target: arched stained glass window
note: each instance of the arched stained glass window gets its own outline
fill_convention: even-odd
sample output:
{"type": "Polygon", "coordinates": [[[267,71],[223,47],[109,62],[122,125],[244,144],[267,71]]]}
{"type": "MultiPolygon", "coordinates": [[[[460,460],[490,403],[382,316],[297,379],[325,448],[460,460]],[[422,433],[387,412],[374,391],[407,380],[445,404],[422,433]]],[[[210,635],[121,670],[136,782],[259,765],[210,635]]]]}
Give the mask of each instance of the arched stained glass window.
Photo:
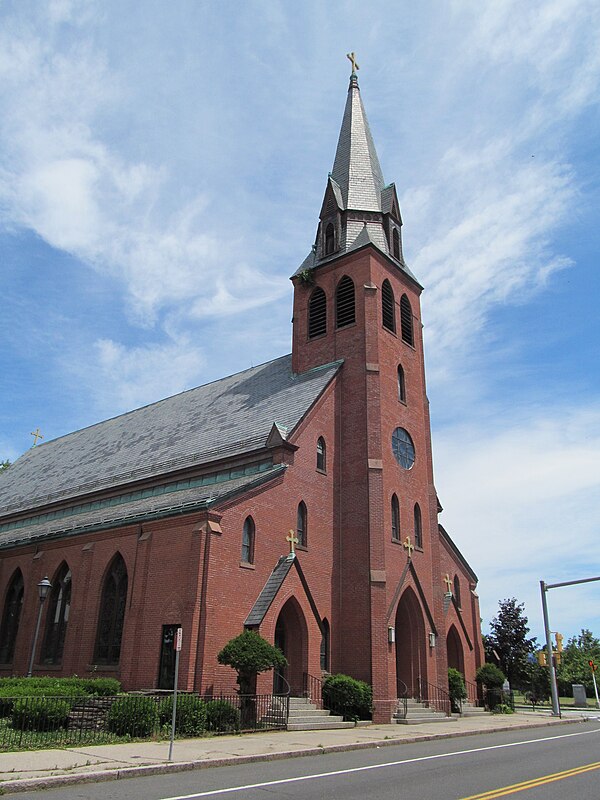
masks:
{"type": "Polygon", "coordinates": [[[65,639],[68,624],[71,602],[72,580],[71,572],[66,562],[64,561],[52,581],[52,586],[48,600],[45,634],[41,659],[43,664],[61,664],[65,639]]]}
{"type": "Polygon", "coordinates": [[[422,549],[423,547],[422,524],[422,520],[421,511],[418,503],[416,503],[414,507],[414,533],[415,547],[422,549]]]}
{"type": "Polygon", "coordinates": [[[321,287],[316,287],[311,296],[309,302],[308,337],[312,338],[326,334],[327,328],[327,319],[326,296],[324,291],[321,287]]]}
{"type": "Polygon", "coordinates": [[[400,304],[401,332],[402,340],[414,347],[413,322],[412,309],[408,298],[406,294],[403,294],[401,298],[400,304]]]}
{"type": "Polygon", "coordinates": [[[406,403],[406,395],[405,374],[402,365],[398,365],[397,373],[398,395],[398,400],[403,403],[406,403]]]}
{"type": "Polygon", "coordinates": [[[317,441],[317,453],[316,468],[324,473],[326,470],[326,446],[325,441],[323,437],[319,437],[317,441]]]}
{"type": "Polygon", "coordinates": [[[395,492],[392,496],[391,506],[392,528],[392,539],[395,541],[400,541],[400,511],[398,498],[395,492]]]}
{"type": "Polygon", "coordinates": [[[387,279],[383,281],[382,288],[382,321],[383,327],[395,333],[395,317],[394,294],[390,283],[387,279]]]}
{"type": "Polygon", "coordinates": [[[341,328],[355,323],[355,289],[353,281],[348,275],[343,276],[338,284],[336,292],[336,327],[341,328]]]}
{"type": "Polygon", "coordinates": [[[454,583],[454,595],[455,601],[458,607],[461,608],[461,594],[460,583],[458,575],[455,575],[453,583],[454,583]]]}
{"type": "Polygon", "coordinates": [[[297,515],[296,537],[298,540],[298,545],[305,547],[307,546],[307,508],[305,503],[302,501],[298,504],[297,515]]]}
{"type": "Polygon", "coordinates": [[[255,524],[251,516],[249,516],[244,520],[242,539],[242,544],[241,561],[250,564],[254,563],[255,531],[255,524]]]}
{"type": "Polygon", "coordinates": [[[121,555],[117,553],[109,566],[104,580],[97,628],[94,658],[94,662],[98,664],[115,665],[119,663],[128,587],[128,577],[126,565],[121,555]]]}
{"type": "Polygon", "coordinates": [[[19,626],[24,594],[24,583],[22,574],[20,569],[17,569],[11,578],[5,600],[0,631],[0,663],[5,664],[11,663],[13,659],[16,640],[19,626]]]}

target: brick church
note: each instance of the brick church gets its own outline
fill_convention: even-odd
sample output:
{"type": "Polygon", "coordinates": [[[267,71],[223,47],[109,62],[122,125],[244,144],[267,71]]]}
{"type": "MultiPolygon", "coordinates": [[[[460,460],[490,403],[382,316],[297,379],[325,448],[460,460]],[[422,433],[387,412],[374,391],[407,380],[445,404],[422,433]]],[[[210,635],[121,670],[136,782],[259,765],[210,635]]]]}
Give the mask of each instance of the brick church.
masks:
{"type": "Polygon", "coordinates": [[[447,666],[457,667],[471,682],[482,658],[476,576],[438,520],[441,509],[434,484],[429,414],[425,383],[419,282],[403,260],[400,210],[394,184],[385,184],[353,70],[333,167],[328,176],[314,246],[292,278],[294,290],[292,354],[33,447],[0,476],[0,675],[26,674],[40,606],[41,621],[32,674],[116,676],[127,689],[173,686],[173,632],[183,627],[179,682],[180,688],[205,692],[234,689],[235,672],[217,663],[218,650],[247,626],[281,647],[289,662],[283,677],[265,673],[258,679],[261,692],[289,685],[294,695],[327,672],[348,674],[373,684],[376,721],[388,721],[397,697],[438,686],[447,689],[447,666]],[[44,604],[38,598],[38,583],[46,576],[52,585],[44,604]]]}

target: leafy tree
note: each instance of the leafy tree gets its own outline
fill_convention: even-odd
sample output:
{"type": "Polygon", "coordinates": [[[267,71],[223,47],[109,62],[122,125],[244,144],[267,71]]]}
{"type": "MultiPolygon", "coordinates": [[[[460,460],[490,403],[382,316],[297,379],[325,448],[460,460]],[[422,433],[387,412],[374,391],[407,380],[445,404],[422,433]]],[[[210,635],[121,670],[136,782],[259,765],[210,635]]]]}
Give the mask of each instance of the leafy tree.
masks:
{"type": "Polygon", "coordinates": [[[500,667],[506,676],[513,688],[524,684],[527,680],[528,668],[528,655],[534,651],[536,646],[536,637],[528,638],[529,629],[528,620],[524,613],[524,604],[519,604],[515,598],[510,598],[499,602],[499,612],[490,625],[490,633],[487,639],[487,647],[497,655],[500,667]]]}
{"type": "Polygon", "coordinates": [[[462,700],[466,699],[467,695],[464,678],[461,672],[453,668],[448,668],[448,689],[452,705],[452,711],[460,712],[462,700]]]}
{"type": "Polygon", "coordinates": [[[527,683],[528,687],[525,692],[525,696],[526,700],[534,705],[549,698],[551,693],[549,675],[549,671],[547,667],[542,666],[536,662],[531,662],[528,666],[528,674],[527,683]]]}
{"type": "Polygon", "coordinates": [[[279,648],[269,643],[254,631],[246,630],[241,634],[229,641],[218,654],[217,659],[219,663],[230,666],[236,670],[240,696],[241,728],[250,728],[255,726],[256,720],[256,706],[255,699],[257,674],[273,668],[283,669],[287,664],[287,660],[279,648]]]}
{"type": "Polygon", "coordinates": [[[287,664],[287,660],[279,648],[269,643],[254,631],[246,630],[241,634],[229,641],[217,655],[218,663],[230,666],[238,673],[237,681],[240,694],[251,694],[255,692],[257,674],[272,668],[284,668],[287,664]]]}
{"type": "Polygon", "coordinates": [[[484,697],[486,706],[491,710],[502,703],[502,688],[505,680],[505,676],[501,669],[494,664],[486,663],[477,669],[475,678],[477,683],[482,684],[485,688],[484,697]]]}
{"type": "Polygon", "coordinates": [[[562,654],[561,662],[557,670],[557,678],[559,685],[559,691],[561,695],[572,695],[572,684],[584,684],[588,696],[593,696],[594,691],[591,671],[588,662],[592,659],[596,664],[600,664],[600,640],[594,636],[589,629],[582,629],[580,635],[571,637],[564,648],[562,654]]]}
{"type": "Polygon", "coordinates": [[[3,461],[0,461],[0,472],[2,472],[7,469],[11,464],[11,462],[7,459],[3,461]]]}

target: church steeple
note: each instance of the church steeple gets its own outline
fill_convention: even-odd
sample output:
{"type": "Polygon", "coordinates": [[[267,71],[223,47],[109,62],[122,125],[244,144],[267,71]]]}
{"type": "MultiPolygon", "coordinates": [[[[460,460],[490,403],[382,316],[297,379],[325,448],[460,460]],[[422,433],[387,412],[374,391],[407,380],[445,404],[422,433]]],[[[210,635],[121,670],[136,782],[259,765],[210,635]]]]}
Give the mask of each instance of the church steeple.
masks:
{"type": "Polygon", "coordinates": [[[348,209],[381,212],[381,194],[384,187],[383,176],[359,90],[357,74],[353,72],[351,76],[347,99],[331,177],[340,187],[344,208],[348,209]]]}
{"type": "Polygon", "coordinates": [[[348,55],[352,63],[352,71],[344,113],[332,170],[328,177],[315,244],[296,274],[311,270],[333,259],[371,244],[394,261],[415,280],[407,268],[402,255],[401,232],[402,222],[394,183],[386,186],[360,93],[356,71],[358,67],[353,53],[348,55]]]}

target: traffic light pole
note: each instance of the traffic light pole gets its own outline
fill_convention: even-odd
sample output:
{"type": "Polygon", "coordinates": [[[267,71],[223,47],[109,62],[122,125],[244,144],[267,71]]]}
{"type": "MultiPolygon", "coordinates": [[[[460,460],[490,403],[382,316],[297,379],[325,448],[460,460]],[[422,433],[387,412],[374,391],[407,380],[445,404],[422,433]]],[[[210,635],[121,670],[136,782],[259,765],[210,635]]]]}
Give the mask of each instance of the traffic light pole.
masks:
{"type": "Polygon", "coordinates": [[[544,626],[546,638],[547,657],[550,673],[550,681],[552,700],[552,715],[561,717],[555,671],[554,665],[552,645],[547,606],[546,593],[550,589],[591,582],[600,580],[600,576],[583,579],[552,584],[547,584],[542,580],[540,583],[544,626]]]}
{"type": "Polygon", "coordinates": [[[552,700],[552,715],[561,717],[556,678],[556,674],[553,659],[553,653],[547,606],[546,594],[548,587],[546,583],[542,580],[540,583],[544,626],[546,640],[547,658],[547,662],[549,669],[551,694],[552,700]]]}

